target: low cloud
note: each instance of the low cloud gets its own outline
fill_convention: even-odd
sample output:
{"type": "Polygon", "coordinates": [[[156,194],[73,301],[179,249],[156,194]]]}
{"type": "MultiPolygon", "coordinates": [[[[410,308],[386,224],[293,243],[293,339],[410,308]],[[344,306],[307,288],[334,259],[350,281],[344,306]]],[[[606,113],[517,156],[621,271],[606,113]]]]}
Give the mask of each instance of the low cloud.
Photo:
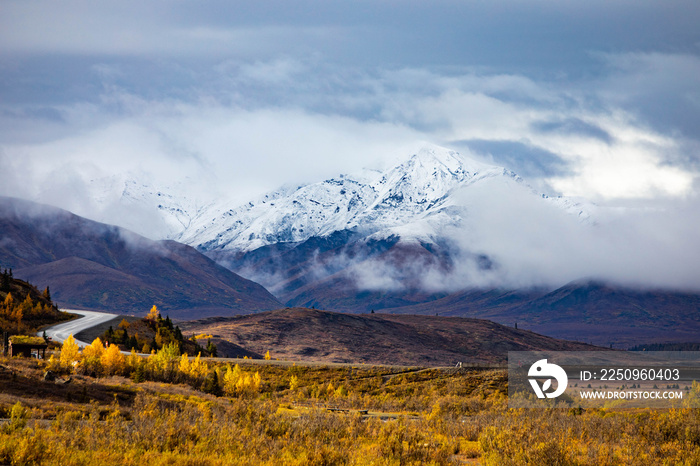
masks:
{"type": "Polygon", "coordinates": [[[392,292],[399,291],[404,291],[409,287],[407,279],[414,278],[410,272],[403,269],[399,269],[386,262],[374,259],[370,259],[361,262],[351,263],[346,271],[346,275],[354,284],[358,289],[363,290],[392,292]]]}
{"type": "Polygon", "coordinates": [[[657,203],[653,206],[627,205],[612,207],[581,206],[592,211],[590,219],[582,222],[575,214],[565,212],[553,203],[526,193],[527,187],[522,186],[515,190],[492,186],[462,196],[470,215],[468,231],[455,230],[448,233],[462,250],[486,256],[493,262],[493,268],[476,271],[472,262],[459,260],[453,272],[443,276],[443,282],[450,288],[465,288],[470,286],[555,287],[580,279],[598,279],[629,286],[657,287],[700,291],[700,252],[694,232],[700,225],[700,221],[695,214],[700,206],[700,199],[695,197],[681,202],[657,203]]]}
{"type": "Polygon", "coordinates": [[[450,267],[446,268],[437,260],[431,262],[417,256],[413,266],[397,265],[392,262],[376,258],[356,262],[348,261],[347,274],[360,290],[403,292],[420,289],[429,292],[451,292],[474,288],[505,288],[509,289],[536,288],[555,289],[573,281],[596,280],[622,286],[700,292],[700,254],[695,233],[700,225],[693,213],[700,207],[699,199],[690,200],[680,205],[658,205],[654,208],[633,207],[597,208],[593,214],[594,222],[582,222],[573,215],[542,199],[489,190],[487,198],[476,199],[475,195],[470,196],[469,219],[465,227],[442,232],[453,245],[450,267]]]}

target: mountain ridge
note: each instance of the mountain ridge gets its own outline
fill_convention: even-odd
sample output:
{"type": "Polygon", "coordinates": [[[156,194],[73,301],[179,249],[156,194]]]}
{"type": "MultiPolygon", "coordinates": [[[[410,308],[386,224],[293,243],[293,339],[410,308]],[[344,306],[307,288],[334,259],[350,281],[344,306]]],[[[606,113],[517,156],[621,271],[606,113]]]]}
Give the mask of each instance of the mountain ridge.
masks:
{"type": "MultiPolygon", "coordinates": [[[[228,250],[246,252],[275,243],[299,243],[316,236],[322,237],[343,230],[354,230],[366,235],[376,234],[383,230],[389,230],[383,236],[391,236],[391,229],[418,222],[427,218],[447,223],[455,223],[453,218],[436,218],[443,213],[454,218],[454,213],[444,211],[456,206],[449,196],[454,189],[494,177],[506,177],[522,183],[522,178],[504,168],[464,159],[456,152],[434,146],[428,146],[386,170],[371,172],[365,171],[358,175],[342,175],[319,182],[276,190],[238,207],[225,211],[209,221],[184,231],[177,239],[205,251],[228,250]]],[[[436,233],[434,227],[432,232],[422,233],[423,239],[430,240],[436,233]]],[[[412,235],[406,235],[407,229],[403,231],[405,238],[416,235],[416,225],[412,235]]]]}
{"type": "Polygon", "coordinates": [[[228,268],[262,284],[283,301],[292,304],[294,296],[312,284],[341,273],[345,282],[354,282],[359,289],[370,291],[381,285],[380,277],[365,277],[367,273],[382,267],[391,269],[383,277],[386,286],[425,287],[423,273],[427,269],[437,276],[451,273],[464,262],[477,271],[496,270],[498,263],[481,251],[471,249],[463,239],[454,240],[470,228],[472,205],[494,186],[512,196],[525,195],[581,222],[588,222],[592,218],[586,205],[564,198],[552,198],[534,191],[518,175],[507,169],[464,158],[457,152],[436,146],[429,145],[382,171],[365,171],[358,175],[343,175],[316,183],[279,189],[241,206],[226,211],[215,217],[203,215],[199,219],[210,219],[182,232],[178,239],[197,248],[228,268]]]}
{"type": "Polygon", "coordinates": [[[0,197],[0,266],[12,268],[34,283],[50,283],[55,289],[54,300],[63,306],[128,313],[145,313],[155,303],[174,318],[189,318],[200,315],[235,314],[279,307],[279,302],[260,285],[236,275],[190,247],[170,240],[153,241],[121,228],[88,220],[63,210],[14,198],[0,197]]]}

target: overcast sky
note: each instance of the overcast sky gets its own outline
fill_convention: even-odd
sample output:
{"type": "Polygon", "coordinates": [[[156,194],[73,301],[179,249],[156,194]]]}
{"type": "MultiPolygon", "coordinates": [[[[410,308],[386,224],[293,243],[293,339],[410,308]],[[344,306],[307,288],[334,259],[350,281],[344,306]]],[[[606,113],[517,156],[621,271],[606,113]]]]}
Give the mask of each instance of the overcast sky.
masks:
{"type": "Polygon", "coordinates": [[[510,168],[545,193],[584,197],[602,205],[683,205],[683,213],[697,199],[700,143],[700,4],[697,0],[483,1],[286,1],[68,1],[2,0],[0,12],[0,192],[74,208],[84,181],[114,174],[141,173],[162,185],[188,179],[197,195],[246,199],[284,183],[314,181],[392,159],[420,140],[434,143],[510,168]]]}

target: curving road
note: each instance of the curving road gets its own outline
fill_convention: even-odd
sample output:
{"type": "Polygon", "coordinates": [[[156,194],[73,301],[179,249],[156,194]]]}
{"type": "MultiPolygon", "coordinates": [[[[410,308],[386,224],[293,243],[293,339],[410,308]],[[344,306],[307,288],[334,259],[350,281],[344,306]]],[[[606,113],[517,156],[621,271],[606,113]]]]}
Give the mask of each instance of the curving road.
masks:
{"type": "MultiPolygon", "coordinates": [[[[56,325],[45,329],[47,336],[51,337],[53,341],[61,343],[71,335],[75,336],[78,333],[84,330],[108,321],[114,319],[117,315],[108,313],[80,310],[61,309],[69,313],[82,315],[83,317],[67,322],[56,325]]],[[[76,343],[82,348],[91,344],[76,339],[76,343]]],[[[38,333],[39,337],[43,335],[43,331],[38,333]]]]}

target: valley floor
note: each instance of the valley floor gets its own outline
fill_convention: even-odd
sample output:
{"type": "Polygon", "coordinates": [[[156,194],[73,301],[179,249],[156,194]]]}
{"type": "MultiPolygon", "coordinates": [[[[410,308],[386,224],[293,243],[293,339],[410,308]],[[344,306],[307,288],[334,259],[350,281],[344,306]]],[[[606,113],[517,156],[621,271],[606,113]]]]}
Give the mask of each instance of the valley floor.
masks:
{"type": "Polygon", "coordinates": [[[89,464],[292,465],[376,464],[381,465],[418,464],[553,464],[592,465],[655,464],[697,464],[700,459],[700,410],[687,408],[664,411],[619,411],[600,409],[507,409],[507,379],[503,369],[413,369],[366,366],[249,365],[241,359],[237,368],[206,362],[207,375],[202,386],[178,377],[177,371],[145,381],[137,374],[102,377],[60,374],[56,381],[44,380],[43,361],[4,358],[0,363],[0,464],[85,465],[89,464]],[[242,383],[215,393],[210,383],[212,374],[219,374],[222,385],[235,372],[241,382],[257,371],[260,384],[254,388],[242,383]]]}

